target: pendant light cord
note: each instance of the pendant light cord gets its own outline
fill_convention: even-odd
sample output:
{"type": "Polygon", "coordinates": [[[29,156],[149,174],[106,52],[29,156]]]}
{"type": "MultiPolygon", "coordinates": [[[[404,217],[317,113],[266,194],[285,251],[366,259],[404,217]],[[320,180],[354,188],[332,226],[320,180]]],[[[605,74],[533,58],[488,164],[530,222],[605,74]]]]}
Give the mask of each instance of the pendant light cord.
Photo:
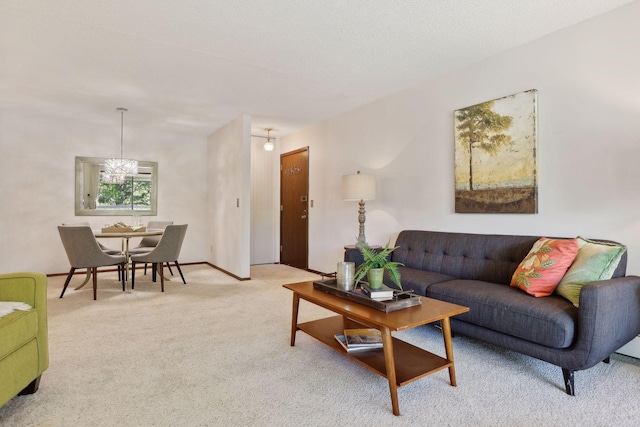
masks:
{"type": "Polygon", "coordinates": [[[121,113],[121,158],[124,159],[123,150],[123,128],[124,112],[128,111],[127,110],[126,108],[118,108],[118,109],[121,113]]]}
{"type": "Polygon", "coordinates": [[[121,158],[124,158],[123,151],[123,121],[124,111],[121,111],[121,158]]]}

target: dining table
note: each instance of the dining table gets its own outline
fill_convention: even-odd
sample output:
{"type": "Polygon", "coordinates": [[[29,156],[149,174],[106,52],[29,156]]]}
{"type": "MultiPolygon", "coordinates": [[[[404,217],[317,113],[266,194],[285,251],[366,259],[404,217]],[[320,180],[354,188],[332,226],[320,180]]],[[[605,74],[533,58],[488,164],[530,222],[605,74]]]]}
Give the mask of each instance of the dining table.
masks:
{"type": "MultiPolygon", "coordinates": [[[[121,238],[122,242],[123,254],[125,255],[126,265],[125,269],[123,273],[125,276],[125,280],[127,292],[131,293],[131,286],[128,277],[128,267],[130,263],[129,250],[129,240],[132,238],[152,236],[162,235],[165,231],[162,229],[147,229],[144,231],[128,231],[106,232],[95,230],[93,231],[95,238],[121,238]]],[[[88,283],[91,275],[88,268],[86,277],[82,284],[75,288],[76,290],[80,289],[88,283]]]]}

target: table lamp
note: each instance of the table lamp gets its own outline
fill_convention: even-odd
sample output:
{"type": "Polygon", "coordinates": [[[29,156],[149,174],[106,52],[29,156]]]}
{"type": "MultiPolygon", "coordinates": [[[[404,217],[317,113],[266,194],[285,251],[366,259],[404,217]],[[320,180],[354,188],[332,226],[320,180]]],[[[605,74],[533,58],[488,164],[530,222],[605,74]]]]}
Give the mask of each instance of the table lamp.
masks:
{"type": "Polygon", "coordinates": [[[371,175],[364,175],[357,171],[357,174],[342,176],[342,195],[344,201],[359,201],[358,217],[359,225],[359,232],[356,247],[366,245],[365,230],[365,201],[375,199],[376,192],[375,177],[371,175]]]}

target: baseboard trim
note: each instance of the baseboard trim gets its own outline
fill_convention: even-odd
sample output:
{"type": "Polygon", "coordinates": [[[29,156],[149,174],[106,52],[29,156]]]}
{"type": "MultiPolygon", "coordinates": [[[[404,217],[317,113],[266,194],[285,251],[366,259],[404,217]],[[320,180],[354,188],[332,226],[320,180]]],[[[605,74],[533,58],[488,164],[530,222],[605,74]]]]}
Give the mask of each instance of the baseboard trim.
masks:
{"type": "Polygon", "coordinates": [[[616,351],[617,353],[640,359],[640,335],[633,339],[627,344],[616,351]]]}
{"type": "MultiPolygon", "coordinates": [[[[218,270],[231,277],[237,280],[242,281],[246,281],[251,280],[251,277],[240,277],[232,273],[209,262],[202,261],[200,262],[180,263],[181,266],[194,265],[207,265],[214,269],[218,270]]],[[[306,269],[301,269],[309,272],[323,276],[330,277],[334,277],[336,273],[327,273],[308,268],[306,269]]],[[[47,277],[64,276],[68,275],[68,271],[64,273],[54,273],[46,274],[47,277]]],[[[85,275],[86,273],[85,269],[80,269],[73,273],[74,275],[79,274],[85,275]]],[[[117,268],[100,269],[99,272],[117,271],[117,268]]],[[[144,268],[143,264],[136,267],[137,270],[144,268]]],[[[279,263],[273,263],[276,264],[281,264],[279,263]]]]}
{"type": "Polygon", "coordinates": [[[231,277],[235,278],[236,280],[243,281],[251,280],[251,277],[243,278],[236,275],[211,263],[207,262],[203,263],[213,268],[218,270],[231,277]]]}
{"type": "Polygon", "coordinates": [[[312,273],[320,275],[326,277],[335,277],[336,273],[335,272],[329,273],[327,273],[319,271],[313,269],[307,268],[308,269],[303,269],[305,270],[312,273]]]}
{"type": "MultiPolygon", "coordinates": [[[[189,263],[180,263],[180,266],[195,265],[200,265],[204,264],[211,265],[206,262],[191,262],[189,263]]],[[[52,273],[46,274],[47,277],[66,276],[68,275],[68,271],[63,273],[52,273]]],[[[109,268],[105,269],[100,269],[98,273],[105,272],[116,272],[118,268],[109,268]]],[[[74,275],[80,274],[82,275],[86,275],[86,269],[82,268],[75,271],[74,275]]],[[[144,264],[143,264],[136,267],[136,270],[144,269],[144,264]]]]}

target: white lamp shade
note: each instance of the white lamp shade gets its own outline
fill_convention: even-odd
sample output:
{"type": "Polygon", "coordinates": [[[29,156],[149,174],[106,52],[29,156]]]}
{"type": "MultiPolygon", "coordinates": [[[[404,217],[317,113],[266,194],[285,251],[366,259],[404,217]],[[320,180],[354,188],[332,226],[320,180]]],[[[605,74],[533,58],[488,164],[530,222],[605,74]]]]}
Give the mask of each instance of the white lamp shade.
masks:
{"type": "Polygon", "coordinates": [[[376,193],[375,177],[371,175],[363,175],[358,172],[358,174],[342,176],[342,195],[344,201],[348,201],[371,200],[375,199],[376,193]]]}

